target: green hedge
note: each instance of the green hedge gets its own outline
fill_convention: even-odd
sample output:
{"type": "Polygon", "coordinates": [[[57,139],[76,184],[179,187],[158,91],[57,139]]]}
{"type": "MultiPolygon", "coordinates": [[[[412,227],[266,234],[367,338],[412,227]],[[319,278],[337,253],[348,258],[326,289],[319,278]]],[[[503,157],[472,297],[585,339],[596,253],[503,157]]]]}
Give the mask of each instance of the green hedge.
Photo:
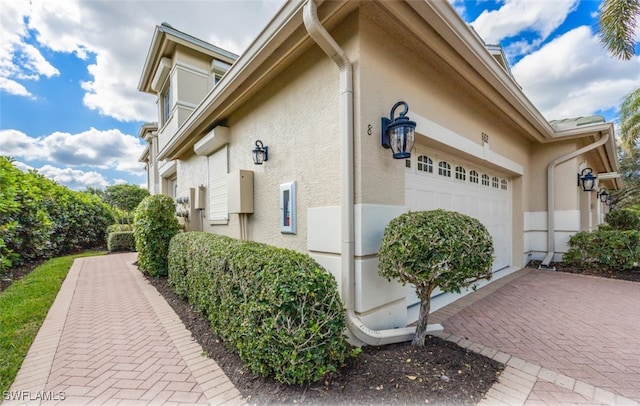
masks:
{"type": "Polygon", "coordinates": [[[169,252],[169,281],[179,295],[185,296],[196,310],[209,318],[213,331],[229,344],[253,373],[273,377],[282,383],[299,384],[316,381],[343,365],[352,352],[344,334],[346,327],[344,309],[333,277],[306,254],[253,242],[243,241],[207,233],[190,232],[176,235],[171,241],[169,252]]]}
{"type": "Polygon", "coordinates": [[[613,270],[634,268],[640,261],[640,231],[632,230],[622,230],[601,229],[591,232],[580,232],[573,235],[569,241],[569,249],[563,257],[563,261],[569,263],[582,267],[589,267],[593,266],[606,267],[613,270]]]}
{"type": "Polygon", "coordinates": [[[633,211],[625,209],[621,209],[608,212],[605,216],[606,223],[610,225],[613,229],[620,230],[640,230],[640,215],[633,211]]]}
{"type": "Polygon", "coordinates": [[[175,216],[175,205],[171,197],[159,194],[146,197],[137,207],[134,214],[134,234],[138,256],[138,266],[140,270],[153,276],[166,276],[169,244],[172,237],[178,233],[180,229],[178,222],[175,216]]]}
{"type": "Polygon", "coordinates": [[[113,225],[109,225],[107,229],[107,233],[119,232],[122,231],[133,231],[133,226],[128,224],[111,224],[113,225]]]}
{"type": "Polygon", "coordinates": [[[0,274],[12,268],[26,263],[97,247],[104,246],[107,226],[114,221],[110,208],[97,196],[88,193],[72,191],[33,171],[24,172],[18,169],[10,158],[0,156],[0,274]]]}
{"type": "Polygon", "coordinates": [[[107,241],[107,246],[108,250],[112,252],[117,251],[135,251],[135,238],[132,231],[117,231],[109,233],[107,241]]]}

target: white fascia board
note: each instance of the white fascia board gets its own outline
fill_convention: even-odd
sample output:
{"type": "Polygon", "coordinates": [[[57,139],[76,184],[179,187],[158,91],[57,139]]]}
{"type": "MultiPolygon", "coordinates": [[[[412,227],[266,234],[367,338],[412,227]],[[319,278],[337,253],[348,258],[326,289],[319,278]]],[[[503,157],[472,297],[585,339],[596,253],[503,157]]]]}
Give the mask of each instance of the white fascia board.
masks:
{"type": "MultiPolygon", "coordinates": [[[[260,65],[272,53],[272,47],[274,50],[302,24],[301,12],[306,0],[296,0],[284,3],[276,15],[241,56],[236,60],[217,85],[213,87],[204,99],[189,116],[159,154],[160,159],[166,158],[175,146],[183,139],[208,122],[216,122],[217,117],[212,116],[213,111],[220,106],[225,104],[235,91],[260,65]],[[294,16],[300,15],[299,22],[294,16]]],[[[324,2],[316,0],[316,5],[324,2]]]]}
{"type": "MultiPolygon", "coordinates": [[[[451,4],[447,1],[425,1],[421,2],[407,1],[406,3],[418,13],[424,21],[437,31],[444,40],[483,78],[515,109],[519,112],[532,128],[536,129],[538,134],[545,138],[550,138],[553,134],[552,127],[540,112],[525,95],[520,87],[491,54],[484,43],[460,17],[451,4]]],[[[459,64],[442,54],[444,59],[454,67],[459,64]]],[[[468,78],[464,71],[457,69],[460,74],[474,83],[474,78],[468,78]]],[[[394,4],[395,2],[383,3],[386,4],[394,4]]]]}

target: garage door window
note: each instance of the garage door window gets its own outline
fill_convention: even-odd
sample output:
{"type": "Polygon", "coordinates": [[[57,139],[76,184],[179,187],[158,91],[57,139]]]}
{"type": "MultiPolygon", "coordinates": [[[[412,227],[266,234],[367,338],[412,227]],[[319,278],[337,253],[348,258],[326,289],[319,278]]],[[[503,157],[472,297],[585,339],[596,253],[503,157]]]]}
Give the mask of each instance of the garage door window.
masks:
{"type": "Polygon", "coordinates": [[[451,177],[451,165],[444,161],[440,161],[438,165],[439,169],[438,170],[438,175],[447,177],[451,177]]]}
{"type": "Polygon", "coordinates": [[[486,174],[482,174],[482,185],[485,186],[489,186],[490,184],[490,179],[488,175],[486,174]]]}
{"type": "Polygon", "coordinates": [[[461,166],[457,166],[455,169],[455,178],[458,180],[465,181],[466,179],[466,170],[461,166]]]}
{"type": "Polygon", "coordinates": [[[508,185],[507,181],[503,179],[501,182],[501,189],[504,190],[508,190],[508,185]]]}
{"type": "Polygon", "coordinates": [[[479,184],[479,175],[477,171],[473,170],[471,170],[469,174],[469,179],[471,183],[479,184]]]}
{"type": "Polygon", "coordinates": [[[499,181],[497,177],[493,177],[492,180],[492,187],[497,188],[495,189],[499,188],[499,181]]]}
{"type": "Polygon", "coordinates": [[[418,158],[417,170],[422,172],[433,173],[433,163],[432,159],[425,155],[419,155],[418,158]]]}

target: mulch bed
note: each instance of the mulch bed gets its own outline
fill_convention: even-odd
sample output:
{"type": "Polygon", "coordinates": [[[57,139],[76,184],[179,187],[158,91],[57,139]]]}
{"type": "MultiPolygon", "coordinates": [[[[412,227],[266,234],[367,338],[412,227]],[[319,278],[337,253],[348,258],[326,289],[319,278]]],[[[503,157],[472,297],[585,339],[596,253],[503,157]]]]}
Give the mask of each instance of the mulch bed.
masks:
{"type": "MultiPolygon", "coordinates": [[[[551,268],[555,267],[556,271],[600,277],[637,282],[640,282],[640,267],[624,270],[617,270],[601,268],[580,268],[564,263],[551,263],[551,268]]],[[[541,262],[542,261],[532,261],[526,266],[537,269],[541,262]]]]}
{"type": "Polygon", "coordinates": [[[434,337],[429,337],[425,347],[415,347],[408,343],[394,344],[381,347],[363,347],[362,353],[328,380],[306,386],[284,385],[273,380],[251,374],[243,365],[238,356],[226,347],[224,343],[213,334],[207,320],[193,311],[187,301],[175,293],[168,284],[166,278],[147,278],[165,298],[209,356],[216,361],[235,385],[249,404],[261,404],[358,405],[401,404],[407,405],[420,404],[474,405],[479,402],[498,377],[504,365],[460,347],[453,343],[434,337]]]}

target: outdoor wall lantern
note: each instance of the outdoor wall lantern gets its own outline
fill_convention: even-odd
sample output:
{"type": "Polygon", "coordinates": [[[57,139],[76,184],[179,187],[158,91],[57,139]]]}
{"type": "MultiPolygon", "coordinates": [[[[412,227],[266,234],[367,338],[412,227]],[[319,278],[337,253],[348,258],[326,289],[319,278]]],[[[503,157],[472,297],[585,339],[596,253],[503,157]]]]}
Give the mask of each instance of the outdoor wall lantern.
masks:
{"type": "Polygon", "coordinates": [[[406,159],[410,158],[415,138],[415,131],[416,123],[410,120],[406,115],[409,108],[407,103],[403,101],[398,101],[392,108],[390,114],[390,118],[381,117],[381,143],[384,148],[388,149],[392,149],[394,159],[406,159]],[[399,117],[395,118],[395,110],[402,105],[404,109],[400,114],[399,117]]]}
{"type": "Polygon", "coordinates": [[[582,181],[583,190],[586,192],[590,192],[594,190],[595,186],[596,176],[594,176],[592,168],[584,168],[579,175],[577,173],[578,181],[578,187],[582,181]]]}
{"type": "Polygon", "coordinates": [[[255,147],[252,151],[254,164],[257,165],[262,165],[263,161],[268,161],[268,146],[264,146],[261,140],[257,140],[255,143],[255,147]]]}
{"type": "Polygon", "coordinates": [[[609,195],[608,190],[603,188],[599,190],[597,194],[601,203],[607,203],[609,195]]]}

